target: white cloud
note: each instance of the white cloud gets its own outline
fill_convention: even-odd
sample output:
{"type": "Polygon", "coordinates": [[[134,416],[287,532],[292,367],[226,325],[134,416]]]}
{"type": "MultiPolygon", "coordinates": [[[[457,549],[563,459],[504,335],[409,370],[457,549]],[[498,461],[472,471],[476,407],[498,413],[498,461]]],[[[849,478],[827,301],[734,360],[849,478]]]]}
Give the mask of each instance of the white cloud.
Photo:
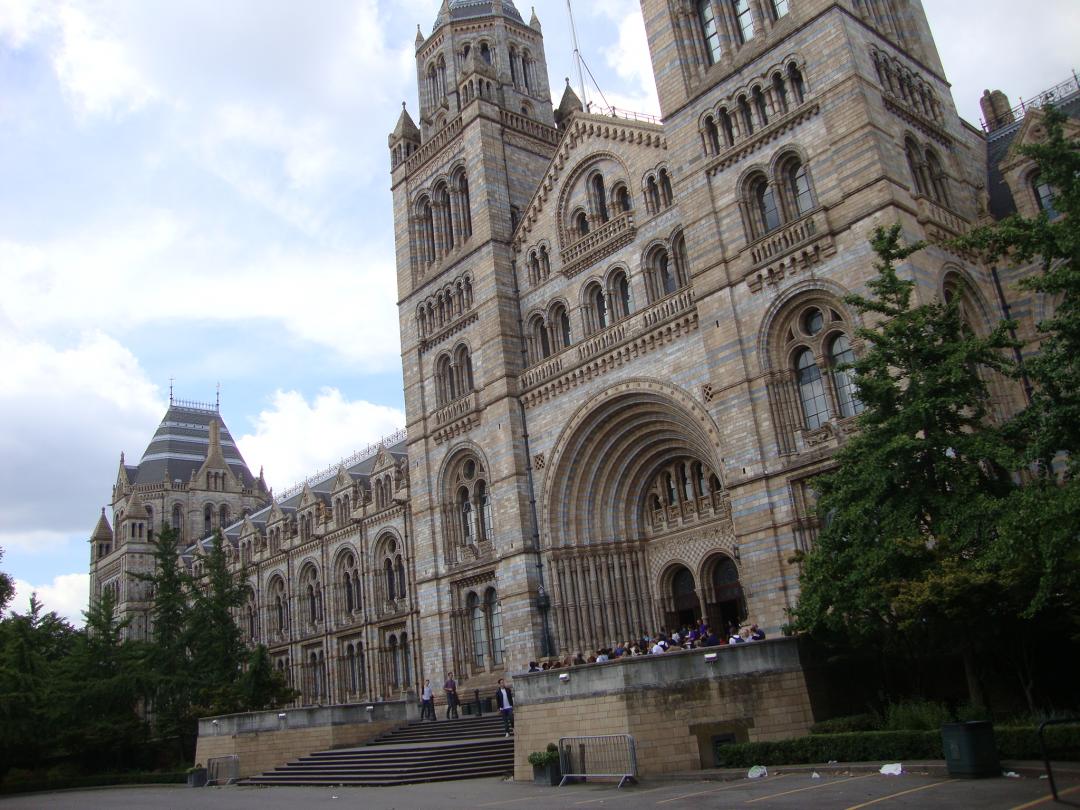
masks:
{"type": "Polygon", "coordinates": [[[364,253],[304,246],[287,247],[271,242],[253,248],[229,235],[205,231],[167,210],[134,215],[116,224],[80,229],[57,239],[34,244],[0,240],[0,268],[4,268],[5,300],[0,303],[0,318],[25,334],[39,334],[58,329],[90,329],[107,322],[120,332],[153,323],[222,322],[242,328],[244,321],[274,321],[286,332],[366,368],[378,371],[396,366],[399,356],[394,259],[372,247],[364,253]],[[213,288],[213,305],[208,306],[207,293],[213,288]]]}
{"type": "Polygon", "coordinates": [[[108,34],[95,19],[74,5],[66,4],[60,7],[56,17],[60,30],[59,45],[53,57],[54,70],[77,114],[89,116],[116,114],[136,110],[155,98],[157,93],[131,61],[122,40],[108,34]]]}
{"type": "Polygon", "coordinates": [[[396,409],[363,401],[348,401],[337,388],[325,388],[310,402],[299,392],[278,390],[273,396],[270,408],[262,411],[255,420],[254,433],[237,437],[237,443],[245,459],[253,470],[264,466],[268,480],[278,492],[332,465],[399,429],[405,422],[404,414],[396,409]]]}
{"type": "Polygon", "coordinates": [[[5,0],[0,5],[0,43],[5,41],[14,49],[20,49],[30,40],[32,36],[46,24],[43,0],[5,0]]]}
{"type": "Polygon", "coordinates": [[[89,575],[84,573],[56,575],[50,584],[34,585],[20,579],[15,580],[15,595],[8,607],[9,611],[24,613],[29,610],[30,596],[35,593],[43,606],[43,613],[54,611],[77,627],[81,627],[85,622],[82,612],[87,609],[89,601],[89,575]]]}
{"type": "Polygon", "coordinates": [[[633,88],[633,93],[606,93],[608,100],[612,105],[636,112],[659,115],[659,103],[652,71],[652,65],[644,22],[640,9],[636,7],[626,12],[618,21],[618,42],[604,51],[605,60],[627,87],[633,88]]]}
{"type": "Polygon", "coordinates": [[[5,360],[5,372],[0,378],[0,448],[0,520],[3,546],[38,552],[59,546],[60,534],[89,536],[116,474],[119,450],[126,447],[130,453],[140,453],[164,412],[165,405],[131,352],[101,331],[89,331],[70,347],[0,332],[0,354],[5,360]]]}

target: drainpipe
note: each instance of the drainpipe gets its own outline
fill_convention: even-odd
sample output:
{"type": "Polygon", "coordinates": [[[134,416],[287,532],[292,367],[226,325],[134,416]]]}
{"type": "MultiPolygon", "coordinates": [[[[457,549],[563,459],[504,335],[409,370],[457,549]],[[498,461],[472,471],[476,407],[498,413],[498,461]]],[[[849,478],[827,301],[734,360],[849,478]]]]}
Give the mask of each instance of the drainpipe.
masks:
{"type": "MultiPolygon", "coordinates": [[[[1014,358],[1021,373],[1022,386],[1027,404],[1031,405],[1033,390],[1031,383],[1023,364],[1023,359],[1015,327],[1010,325],[1009,332],[1014,344],[1013,350],[1014,358]]],[[[997,267],[992,265],[990,270],[999,304],[1005,319],[1011,322],[1011,310],[1004,294],[997,267]]]]}

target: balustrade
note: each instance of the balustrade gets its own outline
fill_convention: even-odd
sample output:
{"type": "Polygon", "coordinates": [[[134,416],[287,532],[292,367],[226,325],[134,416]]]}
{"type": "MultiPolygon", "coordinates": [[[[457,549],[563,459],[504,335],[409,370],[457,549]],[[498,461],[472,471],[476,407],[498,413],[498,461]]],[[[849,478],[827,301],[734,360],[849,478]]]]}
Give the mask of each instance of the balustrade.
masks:
{"type": "Polygon", "coordinates": [[[567,277],[574,275],[625,243],[631,241],[636,231],[632,212],[626,212],[597,228],[562,250],[563,272],[567,277]]]}
{"type": "Polygon", "coordinates": [[[784,254],[796,249],[810,241],[822,230],[819,223],[820,213],[812,213],[803,218],[765,236],[754,243],[750,247],[752,263],[755,267],[769,262],[784,254]]]}

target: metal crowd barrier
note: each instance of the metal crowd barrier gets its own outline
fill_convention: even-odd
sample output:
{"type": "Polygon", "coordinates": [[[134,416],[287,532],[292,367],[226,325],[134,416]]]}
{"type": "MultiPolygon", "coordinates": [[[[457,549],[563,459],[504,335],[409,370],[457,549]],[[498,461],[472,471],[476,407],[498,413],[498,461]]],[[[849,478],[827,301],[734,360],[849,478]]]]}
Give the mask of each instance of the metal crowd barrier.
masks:
{"type": "Polygon", "coordinates": [[[560,787],[570,780],[585,781],[590,778],[619,778],[619,789],[628,781],[637,781],[637,766],[635,742],[631,735],[607,735],[600,736],[564,737],[559,740],[560,765],[563,776],[560,787]]]}
{"type": "Polygon", "coordinates": [[[1044,735],[1045,728],[1051,725],[1074,724],[1080,723],[1080,717],[1071,717],[1044,721],[1039,725],[1037,733],[1041,752],[1046,772],[1053,798],[1055,802],[1060,802],[1059,794],[1053,774],[1051,760],[1047,748],[1044,735]]]}
{"type": "Polygon", "coordinates": [[[239,769],[240,763],[237,754],[223,757],[211,758],[207,760],[207,785],[232,785],[239,779],[239,769]]]}

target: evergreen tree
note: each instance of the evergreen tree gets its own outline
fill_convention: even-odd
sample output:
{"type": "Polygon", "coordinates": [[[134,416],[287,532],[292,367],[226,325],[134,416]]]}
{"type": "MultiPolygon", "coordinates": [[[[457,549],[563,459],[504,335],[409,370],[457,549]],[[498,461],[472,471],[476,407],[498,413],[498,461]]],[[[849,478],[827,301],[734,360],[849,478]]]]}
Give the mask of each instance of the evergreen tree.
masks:
{"type": "Polygon", "coordinates": [[[192,606],[188,631],[189,645],[192,655],[192,671],[197,681],[197,695],[200,713],[214,714],[239,710],[236,685],[246,653],[234,615],[236,609],[243,604],[246,592],[238,577],[230,571],[224,547],[224,539],[220,531],[215,532],[203,564],[203,574],[191,590],[192,606]]]}
{"type": "Polygon", "coordinates": [[[297,697],[298,692],[287,686],[283,674],[273,668],[267,649],[264,645],[260,644],[248,656],[247,663],[238,685],[239,699],[244,711],[254,711],[277,708],[287,704],[297,697]]]}
{"type": "Polygon", "coordinates": [[[111,590],[106,589],[100,599],[93,600],[85,614],[86,626],[78,635],[72,652],[60,663],[50,688],[50,708],[56,719],[57,741],[60,748],[79,760],[90,771],[119,772],[136,763],[147,738],[146,726],[139,714],[140,696],[145,693],[141,668],[142,657],[139,643],[124,640],[122,635],[129,622],[116,620],[114,598],[111,590]]]}
{"type": "MultiPolygon", "coordinates": [[[[10,576],[5,572],[0,571],[0,614],[1,616],[14,595],[14,583],[10,576]]],[[[3,560],[3,549],[0,547],[0,560],[3,560]]]]}
{"type": "MultiPolygon", "coordinates": [[[[796,614],[799,627],[865,646],[901,651],[912,642],[921,650],[965,648],[968,662],[994,603],[994,575],[979,563],[984,544],[996,525],[1010,487],[1010,453],[997,431],[986,426],[988,393],[984,375],[989,371],[1008,372],[1006,323],[982,339],[965,323],[957,301],[912,305],[913,282],[899,278],[895,267],[923,245],[901,246],[899,225],[876,232],[872,243],[878,256],[877,275],[868,285],[873,297],[849,296],[845,301],[864,315],[876,316],[877,324],[856,332],[867,348],[853,364],[859,399],[864,406],[858,433],[835,455],[836,469],[815,480],[823,526],[814,548],[802,558],[801,595],[796,614]]],[[[973,699],[979,699],[973,671],[969,670],[973,699]]]]}
{"type": "Polygon", "coordinates": [[[1023,288],[1048,297],[1055,303],[1053,316],[1038,325],[1041,344],[1037,353],[1023,361],[1023,370],[1032,385],[1031,405],[1007,425],[1007,433],[1031,471],[1026,485],[1014,492],[991,552],[1023,617],[1065,617],[1080,636],[1080,437],[1080,139],[1074,136],[1076,124],[1054,107],[1046,107],[1041,125],[1041,140],[1018,150],[1037,164],[1040,183],[1046,182],[1052,191],[1053,213],[1044,211],[1032,219],[1015,215],[994,225],[977,229],[958,243],[964,248],[978,251],[987,263],[1041,264],[1042,272],[1020,282],[1023,288]]]}

